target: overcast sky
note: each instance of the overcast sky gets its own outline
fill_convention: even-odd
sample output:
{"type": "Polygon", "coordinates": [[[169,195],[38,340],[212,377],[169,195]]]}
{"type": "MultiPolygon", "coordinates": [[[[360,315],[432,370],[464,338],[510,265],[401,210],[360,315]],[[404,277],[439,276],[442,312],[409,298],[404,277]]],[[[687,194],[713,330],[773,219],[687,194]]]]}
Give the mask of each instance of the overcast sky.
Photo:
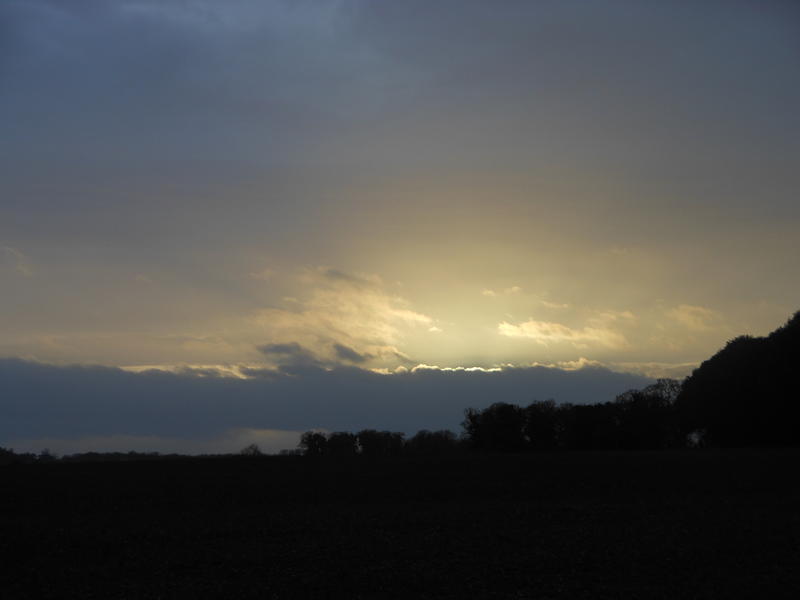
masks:
{"type": "MultiPolygon", "coordinates": [[[[413,367],[549,368],[566,381],[581,369],[602,379],[612,372],[681,377],[737,334],[767,334],[799,308],[800,208],[800,5],[790,1],[404,1],[2,0],[0,12],[0,357],[6,357],[6,390],[18,390],[15,372],[32,364],[97,366],[178,370],[174,377],[195,377],[185,367],[212,369],[240,379],[265,370],[302,380],[295,389],[318,393],[309,373],[335,373],[410,381],[413,367]]],[[[262,416],[229,425],[282,431],[327,426],[304,399],[296,420],[269,419],[276,390],[264,382],[262,416]]],[[[108,418],[95,432],[37,430],[30,419],[2,432],[7,440],[135,435],[108,418]]],[[[485,402],[571,395],[552,387],[545,395],[509,375],[521,387],[486,391],[485,402]]],[[[389,418],[384,427],[424,427],[423,419],[389,418]]],[[[408,408],[414,402],[393,391],[394,401],[408,408]]],[[[140,375],[161,394],[163,381],[140,375]]],[[[368,421],[351,407],[353,425],[368,421]]],[[[430,403],[444,402],[422,385],[430,403]]]]}

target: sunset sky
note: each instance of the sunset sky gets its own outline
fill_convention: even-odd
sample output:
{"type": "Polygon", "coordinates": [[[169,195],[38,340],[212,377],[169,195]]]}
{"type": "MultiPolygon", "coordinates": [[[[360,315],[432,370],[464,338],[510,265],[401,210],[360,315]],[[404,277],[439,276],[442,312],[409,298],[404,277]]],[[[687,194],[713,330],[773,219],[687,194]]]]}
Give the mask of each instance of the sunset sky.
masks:
{"type": "Polygon", "coordinates": [[[737,334],[766,335],[800,307],[800,5],[790,1],[403,1],[3,0],[0,4],[0,422],[0,445],[26,448],[46,443],[64,452],[98,448],[214,450],[256,439],[266,447],[293,447],[295,433],[309,428],[456,428],[468,402],[604,401],[649,377],[682,377],[737,334]],[[140,386],[143,411],[116,409],[116,390],[140,386]],[[163,408],[175,385],[188,397],[180,409],[197,416],[179,424],[178,407],[163,408]],[[378,388],[387,410],[365,407],[378,388]],[[73,408],[91,427],[66,418],[73,408]],[[236,396],[226,410],[208,405],[236,396]]]}

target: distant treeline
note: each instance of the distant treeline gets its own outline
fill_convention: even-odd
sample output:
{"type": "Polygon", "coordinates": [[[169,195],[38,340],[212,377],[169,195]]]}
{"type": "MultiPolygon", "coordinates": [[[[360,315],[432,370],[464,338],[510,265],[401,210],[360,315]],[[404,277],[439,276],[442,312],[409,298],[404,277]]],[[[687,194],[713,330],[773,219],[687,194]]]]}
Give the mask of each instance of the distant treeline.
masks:
{"type": "Polygon", "coordinates": [[[670,379],[660,379],[656,383],[641,390],[631,390],[619,396],[612,402],[589,405],[557,404],[553,400],[534,402],[525,407],[499,402],[483,410],[467,409],[463,423],[464,437],[470,448],[488,451],[519,452],[563,449],[568,450],[588,450],[659,449],[684,446],[696,442],[682,433],[676,406],[676,400],[681,388],[680,383],[670,379]]]}
{"type": "Polygon", "coordinates": [[[45,464],[57,462],[64,463],[97,462],[123,462],[185,459],[189,456],[174,453],[166,454],[155,452],[90,452],[73,454],[60,457],[53,453],[49,449],[45,449],[38,453],[25,452],[21,453],[16,452],[12,449],[0,447],[0,465],[19,464],[45,464]]]}
{"type": "Polygon", "coordinates": [[[421,431],[408,440],[399,432],[363,430],[356,433],[308,431],[301,436],[300,447],[306,456],[365,456],[380,457],[407,454],[431,455],[468,451],[517,452],[553,450],[638,449],[657,449],[683,446],[700,442],[682,434],[676,408],[676,400],[681,389],[680,382],[669,379],[662,379],[642,390],[631,390],[621,395],[613,402],[591,405],[556,404],[553,400],[534,402],[525,407],[499,401],[482,410],[472,408],[466,409],[460,437],[450,431],[421,431]]]}
{"type": "Polygon", "coordinates": [[[317,431],[308,431],[301,436],[300,447],[305,456],[335,456],[340,457],[361,455],[372,457],[380,457],[399,456],[405,454],[441,454],[450,453],[465,447],[463,439],[459,439],[454,432],[446,430],[433,431],[421,430],[407,441],[403,432],[380,431],[369,429],[357,433],[343,432],[324,433],[317,431]]]}

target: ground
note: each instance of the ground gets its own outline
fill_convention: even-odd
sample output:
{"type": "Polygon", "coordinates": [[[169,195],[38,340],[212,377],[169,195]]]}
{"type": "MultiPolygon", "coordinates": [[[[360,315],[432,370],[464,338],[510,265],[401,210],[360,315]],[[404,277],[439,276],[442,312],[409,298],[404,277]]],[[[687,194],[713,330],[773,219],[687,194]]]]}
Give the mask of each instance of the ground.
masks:
{"type": "Polygon", "coordinates": [[[312,460],[299,457],[246,457],[122,463],[15,465],[0,468],[3,573],[0,578],[4,598],[165,598],[188,597],[267,598],[655,598],[800,597],[800,483],[796,475],[800,450],[698,450],[692,451],[475,456],[380,460],[312,460]]]}

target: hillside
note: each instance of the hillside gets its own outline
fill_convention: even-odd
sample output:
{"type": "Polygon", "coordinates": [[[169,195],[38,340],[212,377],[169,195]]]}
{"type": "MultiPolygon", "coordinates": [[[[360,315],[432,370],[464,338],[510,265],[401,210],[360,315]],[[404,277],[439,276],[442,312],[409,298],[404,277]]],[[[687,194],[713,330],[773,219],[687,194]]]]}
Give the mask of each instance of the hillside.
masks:
{"type": "Polygon", "coordinates": [[[765,337],[740,336],[728,342],[725,347],[700,365],[685,382],[676,402],[686,430],[703,431],[706,443],[720,446],[800,445],[800,400],[796,381],[800,356],[800,312],[797,312],[786,324],[765,337]]]}

